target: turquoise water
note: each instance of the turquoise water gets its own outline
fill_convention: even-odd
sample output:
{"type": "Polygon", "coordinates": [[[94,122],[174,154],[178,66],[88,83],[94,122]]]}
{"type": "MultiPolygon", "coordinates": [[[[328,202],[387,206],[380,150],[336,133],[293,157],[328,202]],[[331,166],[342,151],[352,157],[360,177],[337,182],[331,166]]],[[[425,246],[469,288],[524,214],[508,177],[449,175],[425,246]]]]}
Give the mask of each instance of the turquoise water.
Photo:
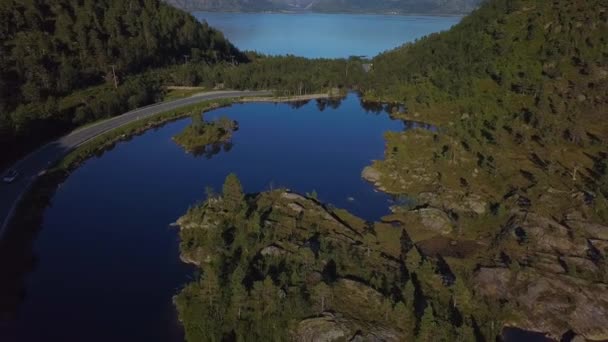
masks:
{"type": "Polygon", "coordinates": [[[380,53],[435,32],[446,30],[459,22],[462,17],[366,15],[334,14],[281,14],[197,12],[193,14],[200,20],[207,22],[220,30],[240,49],[257,51],[265,54],[280,55],[290,54],[312,58],[339,58],[353,56],[363,56],[372,57],[380,53]]]}

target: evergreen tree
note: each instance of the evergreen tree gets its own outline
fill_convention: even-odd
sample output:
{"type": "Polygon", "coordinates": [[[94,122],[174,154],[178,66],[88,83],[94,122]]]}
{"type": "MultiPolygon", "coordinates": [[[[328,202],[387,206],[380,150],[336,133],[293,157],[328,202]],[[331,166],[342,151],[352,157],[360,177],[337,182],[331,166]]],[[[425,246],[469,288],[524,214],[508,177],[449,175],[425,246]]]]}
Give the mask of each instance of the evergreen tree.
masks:
{"type": "Polygon", "coordinates": [[[462,326],[457,329],[457,337],[456,341],[469,342],[476,341],[477,339],[475,335],[475,332],[472,326],[469,321],[471,320],[466,320],[463,324],[462,326]]]}
{"type": "Polygon", "coordinates": [[[230,284],[230,303],[229,318],[234,321],[240,320],[242,315],[242,310],[245,304],[247,297],[247,291],[243,285],[244,273],[243,267],[240,263],[233,273],[231,277],[230,284]]]}
{"type": "Polygon", "coordinates": [[[222,334],[222,325],[224,313],[224,308],[221,303],[222,291],[217,274],[212,267],[205,268],[203,277],[200,286],[200,296],[205,308],[200,319],[203,326],[203,330],[206,337],[209,341],[220,341],[222,334]]]}
{"type": "Polygon", "coordinates": [[[407,337],[406,340],[411,340],[415,337],[416,318],[414,314],[414,310],[413,306],[409,306],[403,302],[398,302],[393,309],[393,313],[392,317],[394,321],[396,326],[403,331],[407,337]]]}
{"type": "Polygon", "coordinates": [[[418,333],[415,340],[422,342],[433,342],[438,341],[437,334],[439,333],[437,323],[434,316],[432,307],[429,304],[425,309],[422,317],[419,324],[418,333]]]}
{"type": "Polygon", "coordinates": [[[469,315],[473,314],[474,306],[472,295],[469,289],[459,276],[455,281],[452,291],[453,291],[453,298],[454,306],[458,308],[463,315],[469,315]]]}
{"type": "Polygon", "coordinates": [[[233,173],[228,175],[223,186],[223,200],[225,208],[231,213],[240,213],[245,207],[244,195],[242,187],[240,182],[237,176],[233,173]]]}
{"type": "Polygon", "coordinates": [[[406,306],[406,308],[412,312],[414,312],[415,296],[415,287],[412,280],[410,279],[405,285],[402,293],[404,302],[406,306]]]}

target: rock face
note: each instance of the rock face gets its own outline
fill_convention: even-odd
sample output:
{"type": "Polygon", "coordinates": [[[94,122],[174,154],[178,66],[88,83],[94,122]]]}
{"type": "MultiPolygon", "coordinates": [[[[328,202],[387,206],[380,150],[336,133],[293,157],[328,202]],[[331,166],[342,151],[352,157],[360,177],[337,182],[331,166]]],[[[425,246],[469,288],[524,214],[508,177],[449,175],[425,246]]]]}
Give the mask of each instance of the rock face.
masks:
{"type": "Polygon", "coordinates": [[[363,333],[360,329],[361,327],[350,321],[337,317],[333,314],[329,313],[324,313],[322,317],[308,319],[300,322],[297,328],[295,340],[299,342],[337,342],[341,341],[366,342],[393,342],[401,341],[399,335],[392,331],[377,328],[370,332],[363,333]]]}
{"type": "Polygon", "coordinates": [[[487,203],[479,195],[444,189],[444,190],[436,192],[424,192],[417,195],[417,199],[422,202],[427,203],[432,206],[465,214],[484,215],[487,211],[487,203]]]}
{"type": "Polygon", "coordinates": [[[325,312],[322,317],[308,319],[299,323],[297,328],[295,341],[302,342],[337,342],[341,341],[366,342],[393,342],[401,341],[400,337],[394,331],[376,328],[368,332],[362,332],[361,327],[351,321],[338,317],[331,313],[325,312]]]}
{"type": "Polygon", "coordinates": [[[326,314],[325,316],[317,318],[308,319],[299,323],[296,333],[296,341],[303,342],[330,342],[344,340],[350,340],[347,338],[355,334],[344,323],[339,321],[331,314],[326,314]]]}
{"type": "Polygon", "coordinates": [[[475,273],[475,282],[479,291],[483,295],[503,300],[507,300],[514,305],[518,319],[507,323],[523,329],[548,333],[554,338],[559,339],[570,330],[589,340],[608,340],[608,286],[604,284],[590,284],[565,275],[557,275],[532,269],[527,269],[517,272],[502,268],[483,268],[475,273]]]}
{"type": "MultiPolygon", "coordinates": [[[[370,321],[361,320],[350,317],[350,312],[346,311],[341,313],[334,313],[324,312],[322,317],[307,319],[300,322],[296,330],[295,336],[297,341],[315,342],[320,341],[398,341],[403,340],[403,335],[395,329],[378,324],[374,324],[370,321]]],[[[347,279],[340,279],[335,286],[338,287],[345,297],[348,297],[349,305],[360,306],[361,310],[367,310],[372,313],[376,305],[382,301],[383,296],[372,288],[359,282],[347,279]]]]}
{"type": "Polygon", "coordinates": [[[546,333],[559,340],[566,332],[571,331],[589,340],[608,340],[608,282],[605,251],[596,246],[606,246],[605,226],[587,221],[572,212],[563,213],[566,219],[561,221],[536,213],[522,210],[514,213],[500,235],[499,244],[494,247],[509,255],[510,267],[481,268],[475,273],[474,281],[480,294],[499,301],[505,300],[513,304],[515,318],[507,324],[524,329],[546,333]]]}
{"type": "Polygon", "coordinates": [[[368,166],[363,169],[362,174],[362,178],[373,184],[377,188],[381,191],[386,191],[386,190],[382,185],[381,180],[382,174],[376,169],[372,166],[368,166]]]}
{"type": "Polygon", "coordinates": [[[266,247],[260,251],[260,254],[263,256],[279,256],[285,254],[286,252],[285,250],[277,246],[273,245],[266,247]]]}
{"type": "Polygon", "coordinates": [[[444,235],[448,234],[452,232],[453,226],[451,221],[447,214],[443,211],[438,209],[432,208],[425,208],[414,211],[420,218],[420,224],[426,229],[444,235]]]}
{"type": "Polygon", "coordinates": [[[362,172],[362,177],[370,182],[374,183],[379,182],[381,177],[381,173],[373,167],[371,166],[366,166],[362,172]]]}

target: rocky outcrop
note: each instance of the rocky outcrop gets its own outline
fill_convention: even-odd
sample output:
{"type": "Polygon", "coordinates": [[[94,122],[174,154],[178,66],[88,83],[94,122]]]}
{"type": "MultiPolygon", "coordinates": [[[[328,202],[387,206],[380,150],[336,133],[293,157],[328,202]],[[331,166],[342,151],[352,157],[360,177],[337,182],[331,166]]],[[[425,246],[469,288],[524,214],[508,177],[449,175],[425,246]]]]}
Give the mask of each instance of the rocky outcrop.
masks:
{"type": "Polygon", "coordinates": [[[505,264],[511,267],[480,268],[475,274],[474,281],[478,293],[494,300],[509,302],[513,307],[513,318],[507,325],[523,329],[545,333],[559,340],[566,332],[571,331],[589,340],[608,340],[608,280],[604,244],[604,226],[586,220],[579,214],[572,212],[564,213],[565,220],[560,220],[537,213],[523,210],[514,212],[498,237],[496,248],[509,259],[505,264]]]}
{"type": "Polygon", "coordinates": [[[424,192],[417,195],[416,197],[419,202],[426,203],[434,207],[442,208],[456,212],[467,214],[484,215],[487,211],[487,202],[478,195],[462,191],[448,190],[444,189],[436,192],[424,192]]]}
{"type": "Polygon", "coordinates": [[[378,190],[382,191],[386,191],[386,190],[382,185],[381,181],[382,175],[382,173],[372,166],[368,166],[363,169],[363,170],[361,175],[363,179],[373,184],[378,190]]]}
{"type": "Polygon", "coordinates": [[[322,317],[314,318],[301,321],[298,325],[295,335],[296,336],[295,340],[299,342],[328,342],[349,340],[347,339],[351,336],[355,333],[343,321],[341,322],[335,318],[332,314],[327,314],[322,317]]]}
{"type": "Polygon", "coordinates": [[[263,256],[279,256],[283,255],[288,252],[287,251],[275,245],[271,245],[271,246],[266,247],[261,250],[260,253],[263,256]]]}
{"type": "Polygon", "coordinates": [[[564,221],[569,226],[585,233],[586,236],[591,239],[598,240],[608,241],[608,226],[603,225],[582,220],[575,219],[564,221]]]}
{"type": "Polygon", "coordinates": [[[599,283],[593,284],[565,275],[558,275],[545,272],[540,272],[532,268],[526,268],[516,272],[506,268],[482,268],[473,276],[477,291],[482,295],[495,299],[509,301],[514,308],[516,319],[506,324],[523,329],[547,333],[554,338],[559,339],[570,330],[589,340],[608,340],[608,285],[599,283]]]}
{"type": "Polygon", "coordinates": [[[452,232],[453,225],[448,215],[443,211],[438,209],[432,208],[425,208],[412,211],[419,216],[420,224],[426,229],[435,232],[439,234],[446,235],[452,232]]]}
{"type": "Polygon", "coordinates": [[[376,342],[401,341],[400,335],[392,330],[379,327],[375,327],[370,330],[364,328],[356,322],[346,319],[340,314],[326,312],[320,317],[312,318],[301,321],[296,328],[294,340],[300,342],[335,342],[339,341],[376,342]]]}

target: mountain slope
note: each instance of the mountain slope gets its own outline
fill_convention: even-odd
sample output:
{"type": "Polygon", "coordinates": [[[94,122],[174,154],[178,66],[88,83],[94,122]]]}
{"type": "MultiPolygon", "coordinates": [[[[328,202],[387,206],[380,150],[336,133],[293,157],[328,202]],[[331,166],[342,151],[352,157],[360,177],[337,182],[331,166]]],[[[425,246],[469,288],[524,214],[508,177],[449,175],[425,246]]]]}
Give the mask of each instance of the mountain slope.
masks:
{"type": "Polygon", "coordinates": [[[419,130],[387,134],[385,158],[366,171],[367,178],[390,193],[417,198],[415,209],[405,208],[392,219],[404,221],[417,244],[426,248],[431,255],[445,253],[449,248],[437,246],[439,239],[480,242],[478,260],[467,260],[470,285],[478,295],[494,300],[502,315],[496,317],[507,325],[546,333],[557,339],[570,332],[581,335],[590,340],[608,339],[608,143],[608,9],[605,1],[595,0],[577,1],[491,0],[449,31],[433,35],[376,57],[365,92],[367,98],[405,103],[407,110],[394,116],[438,124],[438,133],[419,130]],[[439,228],[429,223],[428,212],[420,208],[430,208],[435,218],[446,223],[439,228]]]}
{"type": "Polygon", "coordinates": [[[397,13],[401,14],[414,13],[425,13],[460,14],[469,12],[478,6],[481,0],[380,0],[376,1],[356,0],[164,0],[179,8],[191,11],[238,11],[247,12],[270,11],[297,11],[306,10],[315,12],[348,13],[397,13]]]}

